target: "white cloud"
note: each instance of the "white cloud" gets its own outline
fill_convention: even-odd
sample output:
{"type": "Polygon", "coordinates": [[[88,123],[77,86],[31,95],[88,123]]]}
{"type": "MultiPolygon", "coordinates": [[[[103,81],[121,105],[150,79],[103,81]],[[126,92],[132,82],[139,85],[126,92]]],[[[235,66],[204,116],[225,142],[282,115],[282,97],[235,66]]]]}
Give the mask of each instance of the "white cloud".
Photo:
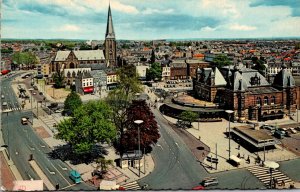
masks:
{"type": "Polygon", "coordinates": [[[136,7],[130,5],[126,5],[114,0],[115,1],[111,1],[110,3],[112,8],[118,11],[123,12],[130,14],[135,14],[139,13],[139,12],[136,7]]]}
{"type": "Polygon", "coordinates": [[[68,31],[75,32],[81,30],[79,29],[81,28],[76,25],[75,25],[68,24],[64,25],[61,27],[55,30],[60,31],[68,31]]]}
{"type": "Polygon", "coordinates": [[[164,14],[169,14],[174,12],[174,9],[159,10],[159,9],[148,8],[146,9],[141,13],[146,15],[151,14],[157,13],[164,14]]]}
{"type": "Polygon", "coordinates": [[[237,24],[233,24],[229,26],[230,31],[231,30],[244,31],[250,31],[258,29],[254,26],[242,25],[237,24]]]}
{"type": "Polygon", "coordinates": [[[237,1],[227,0],[219,0],[215,1],[211,0],[202,0],[199,5],[203,11],[207,11],[207,13],[211,14],[211,13],[215,15],[220,14],[224,16],[226,16],[236,18],[240,17],[240,13],[239,10],[236,5],[237,1]]]}
{"type": "Polygon", "coordinates": [[[201,31],[202,32],[211,32],[216,30],[218,28],[214,28],[208,26],[201,28],[200,32],[201,31]]]}

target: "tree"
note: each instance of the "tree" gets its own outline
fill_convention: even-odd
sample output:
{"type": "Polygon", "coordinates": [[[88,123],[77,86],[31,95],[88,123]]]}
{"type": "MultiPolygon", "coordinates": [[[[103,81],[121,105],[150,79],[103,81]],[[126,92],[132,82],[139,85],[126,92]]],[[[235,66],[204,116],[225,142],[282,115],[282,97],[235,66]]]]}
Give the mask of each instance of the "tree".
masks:
{"type": "Polygon", "coordinates": [[[82,105],[82,102],[80,97],[75,91],[71,91],[71,92],[67,97],[64,103],[64,110],[66,111],[70,111],[72,115],[74,111],[82,105]]]}
{"type": "Polygon", "coordinates": [[[130,150],[137,150],[138,148],[138,126],[140,130],[140,139],[141,149],[145,148],[145,149],[149,150],[151,147],[151,145],[157,143],[158,140],[160,136],[159,134],[158,127],[157,123],[153,114],[150,109],[145,100],[133,100],[131,105],[127,108],[126,112],[127,114],[126,129],[124,132],[124,136],[121,140],[121,144],[127,151],[130,150]],[[142,123],[138,125],[133,122],[136,120],[143,120],[143,123],[142,123]]]}
{"type": "Polygon", "coordinates": [[[213,63],[219,68],[224,67],[222,66],[227,66],[231,64],[231,62],[226,55],[220,54],[222,55],[218,55],[213,59],[213,63]]]}
{"type": "Polygon", "coordinates": [[[28,68],[33,68],[34,65],[38,63],[38,60],[36,56],[31,52],[17,52],[13,54],[12,59],[15,64],[20,65],[24,65],[28,68]]]}
{"type": "Polygon", "coordinates": [[[59,72],[61,71],[57,71],[57,72],[53,74],[53,79],[55,84],[54,87],[57,88],[62,88],[64,85],[64,76],[63,71],[59,72]]]}
{"type": "Polygon", "coordinates": [[[119,89],[123,89],[127,95],[134,94],[138,93],[142,91],[141,84],[138,78],[140,78],[139,77],[136,71],[136,67],[133,65],[128,65],[124,66],[117,71],[117,74],[119,78],[118,81],[118,87],[119,89]]]}
{"type": "Polygon", "coordinates": [[[255,64],[252,68],[259,71],[262,75],[265,75],[265,70],[266,68],[264,64],[264,60],[262,59],[258,59],[258,57],[252,57],[251,59],[254,64],[255,64]]]}
{"type": "Polygon", "coordinates": [[[79,108],[75,109],[73,117],[62,121],[57,125],[57,130],[58,132],[55,136],[55,138],[64,140],[70,144],[74,150],[75,154],[86,154],[91,152],[93,146],[98,143],[102,142],[111,143],[116,137],[116,129],[114,124],[112,120],[112,111],[110,107],[102,100],[96,101],[90,101],[80,106],[79,108]]]}
{"type": "Polygon", "coordinates": [[[127,119],[126,109],[128,108],[131,102],[135,97],[135,93],[136,94],[142,91],[142,89],[140,81],[138,80],[138,76],[135,69],[135,66],[129,65],[128,66],[124,66],[120,69],[117,72],[119,78],[118,81],[119,84],[117,88],[110,92],[109,93],[107,99],[106,97],[106,102],[110,105],[113,111],[113,120],[117,128],[118,132],[118,137],[121,138],[123,137],[125,127],[125,123],[127,119]]]}
{"type": "Polygon", "coordinates": [[[109,165],[113,165],[113,161],[111,160],[106,160],[105,158],[101,157],[96,160],[97,165],[97,169],[96,167],[97,171],[100,167],[101,171],[101,173],[103,173],[107,172],[108,167],[109,165]]]}
{"type": "Polygon", "coordinates": [[[146,70],[146,78],[148,81],[155,80],[160,80],[162,76],[162,69],[160,63],[156,62],[154,62],[149,69],[146,70]]]}
{"type": "Polygon", "coordinates": [[[184,111],[179,115],[179,119],[180,119],[185,122],[188,122],[191,127],[191,123],[197,120],[198,116],[198,114],[194,112],[190,111],[184,111]]]}
{"type": "Polygon", "coordinates": [[[155,53],[154,49],[152,49],[151,58],[150,59],[150,63],[153,64],[154,63],[156,58],[155,57],[155,53]]]}

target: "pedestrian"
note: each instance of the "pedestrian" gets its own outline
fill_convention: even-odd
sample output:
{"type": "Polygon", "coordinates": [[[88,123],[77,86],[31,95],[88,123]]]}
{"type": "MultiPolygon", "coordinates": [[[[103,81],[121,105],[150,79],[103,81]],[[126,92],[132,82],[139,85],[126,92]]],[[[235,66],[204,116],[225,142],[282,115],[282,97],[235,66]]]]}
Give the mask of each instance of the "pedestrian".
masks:
{"type": "Polygon", "coordinates": [[[202,155],[203,158],[205,156],[205,152],[203,152],[202,155]]]}
{"type": "Polygon", "coordinates": [[[238,153],[237,157],[240,158],[240,153],[238,153]]]}
{"type": "Polygon", "coordinates": [[[240,143],[238,146],[238,150],[240,150],[240,143]]]}

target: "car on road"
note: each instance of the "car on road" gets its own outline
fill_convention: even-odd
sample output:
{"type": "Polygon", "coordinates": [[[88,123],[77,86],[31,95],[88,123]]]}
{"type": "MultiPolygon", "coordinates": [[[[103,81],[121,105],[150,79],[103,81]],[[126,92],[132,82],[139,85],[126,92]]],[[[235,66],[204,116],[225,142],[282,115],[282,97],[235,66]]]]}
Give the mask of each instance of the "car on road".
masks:
{"type": "Polygon", "coordinates": [[[39,95],[43,95],[43,92],[39,92],[39,95]]]}
{"type": "Polygon", "coordinates": [[[31,94],[36,95],[36,92],[34,92],[31,94]]]}
{"type": "Polygon", "coordinates": [[[3,102],[2,105],[3,106],[7,106],[7,102],[3,102]]]}
{"type": "Polygon", "coordinates": [[[81,182],[81,177],[79,173],[75,170],[71,170],[69,176],[71,180],[72,180],[77,184],[81,182]]]}
{"type": "Polygon", "coordinates": [[[201,185],[205,187],[218,185],[218,179],[214,177],[208,177],[210,178],[205,178],[201,183],[201,185]]]}
{"type": "Polygon", "coordinates": [[[23,125],[27,125],[28,123],[28,119],[30,118],[26,117],[22,117],[21,120],[21,124],[23,125]]]}
{"type": "Polygon", "coordinates": [[[1,98],[4,99],[5,98],[4,95],[1,95],[1,98]]]}

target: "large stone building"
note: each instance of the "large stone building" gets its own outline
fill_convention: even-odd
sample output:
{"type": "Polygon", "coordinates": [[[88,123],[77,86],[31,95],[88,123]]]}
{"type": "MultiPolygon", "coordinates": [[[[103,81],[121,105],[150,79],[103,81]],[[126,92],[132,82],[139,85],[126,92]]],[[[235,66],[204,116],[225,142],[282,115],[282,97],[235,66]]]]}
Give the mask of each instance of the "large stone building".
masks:
{"type": "Polygon", "coordinates": [[[299,93],[298,89],[295,85],[294,79],[290,72],[287,70],[284,64],[281,71],[275,77],[273,84],[270,84],[258,71],[244,67],[237,68],[237,66],[225,67],[220,69],[216,68],[205,68],[197,70],[197,76],[194,80],[194,90],[199,99],[217,103],[220,108],[233,110],[235,119],[240,121],[249,120],[254,120],[263,121],[271,119],[281,118],[290,113],[295,112],[297,103],[298,103],[297,93],[299,93]]]}
{"type": "Polygon", "coordinates": [[[65,83],[69,85],[71,84],[75,84],[75,80],[78,74],[85,71],[94,71],[92,70],[100,71],[105,70],[108,68],[112,68],[116,67],[116,43],[110,6],[109,5],[108,12],[107,25],[104,46],[104,50],[86,50],[58,51],[54,57],[51,63],[51,73],[63,72],[65,79],[65,83]]]}

